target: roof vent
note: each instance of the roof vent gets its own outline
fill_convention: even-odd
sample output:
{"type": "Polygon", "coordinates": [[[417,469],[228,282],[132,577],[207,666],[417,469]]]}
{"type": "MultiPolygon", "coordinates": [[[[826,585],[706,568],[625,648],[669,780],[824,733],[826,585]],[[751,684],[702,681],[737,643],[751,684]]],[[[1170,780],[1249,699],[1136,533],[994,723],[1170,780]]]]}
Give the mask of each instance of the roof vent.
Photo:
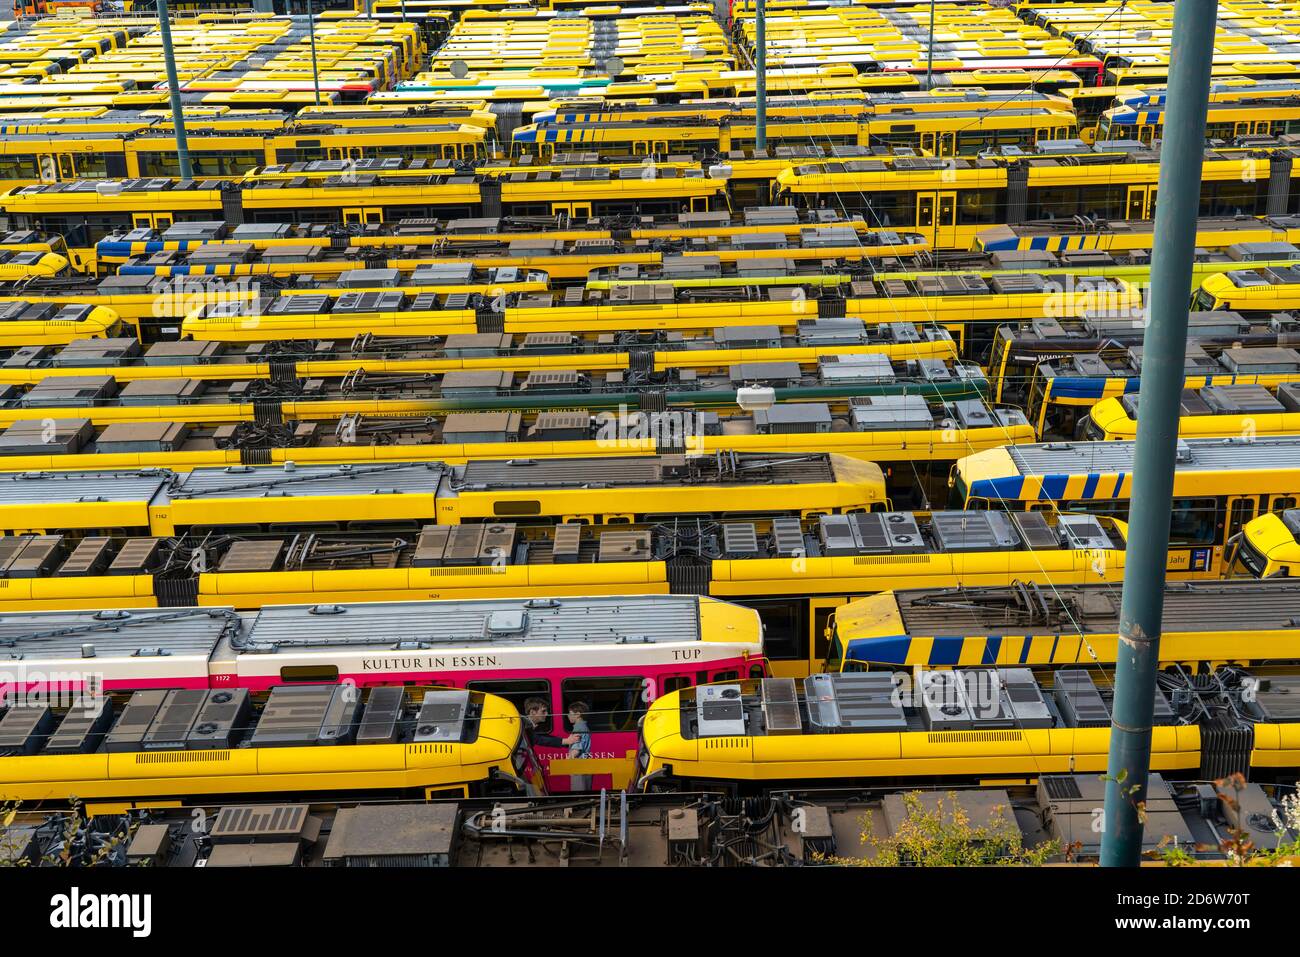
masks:
{"type": "Polygon", "coordinates": [[[735,683],[702,686],[697,689],[696,704],[698,732],[701,737],[745,735],[746,728],[741,686],[735,683]]]}
{"type": "Polygon", "coordinates": [[[762,708],[766,730],[769,735],[799,733],[802,729],[802,722],[798,702],[795,682],[793,678],[770,678],[762,680],[762,708]]]}
{"type": "Polygon", "coordinates": [[[458,742],[462,738],[469,705],[469,692],[460,690],[437,690],[426,692],[417,718],[414,739],[415,743],[448,742],[458,742]]]}
{"type": "Polygon", "coordinates": [[[516,636],[521,635],[527,630],[527,613],[521,609],[510,609],[493,612],[488,615],[485,622],[484,633],[486,637],[503,636],[516,636]]]}

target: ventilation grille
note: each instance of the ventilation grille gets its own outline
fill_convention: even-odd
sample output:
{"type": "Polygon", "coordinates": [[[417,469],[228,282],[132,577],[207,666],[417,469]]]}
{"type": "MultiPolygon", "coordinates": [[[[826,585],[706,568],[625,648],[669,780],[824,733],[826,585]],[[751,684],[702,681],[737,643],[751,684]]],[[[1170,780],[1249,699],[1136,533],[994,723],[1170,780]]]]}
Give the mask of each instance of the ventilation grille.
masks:
{"type": "Polygon", "coordinates": [[[904,564],[926,564],[930,563],[932,556],[923,554],[924,555],[895,555],[873,556],[857,556],[853,558],[853,564],[866,566],[904,564]]]}
{"type": "Polygon", "coordinates": [[[817,300],[818,306],[818,318],[845,318],[847,303],[845,299],[838,297],[822,297],[817,300]]]}
{"type": "Polygon", "coordinates": [[[668,580],[670,594],[678,594],[708,596],[712,569],[711,564],[704,564],[685,561],[667,561],[666,566],[666,573],[668,580]]]}
{"type": "Polygon", "coordinates": [[[748,739],[744,737],[722,737],[718,738],[707,738],[701,739],[701,743],[706,750],[720,750],[743,749],[747,746],[748,739]]]}
{"type": "Polygon", "coordinates": [[[666,394],[660,390],[647,390],[641,394],[640,398],[639,407],[641,411],[650,413],[666,411],[667,406],[666,399],[666,394]]]}
{"type": "Polygon", "coordinates": [[[932,732],[928,734],[928,743],[934,744],[943,743],[1007,742],[1014,742],[1023,740],[1023,733],[1019,731],[949,731],[947,732],[932,732]]]}
{"type": "Polygon", "coordinates": [[[278,424],[283,422],[282,404],[279,400],[255,399],[253,404],[255,421],[260,424],[278,424]]]}
{"type": "Polygon", "coordinates": [[[421,571],[433,576],[489,575],[501,573],[497,567],[489,565],[476,566],[429,567],[422,568],[421,571]]]}
{"type": "Polygon", "coordinates": [[[1236,773],[1243,773],[1249,780],[1250,772],[1250,757],[1254,742],[1254,729],[1248,726],[1242,727],[1207,726],[1201,728],[1201,765],[1199,775],[1202,779],[1217,780],[1236,773]]]}
{"type": "Polygon", "coordinates": [[[431,743],[429,744],[408,744],[406,753],[409,755],[427,755],[438,754],[449,755],[453,754],[453,745],[449,744],[439,744],[431,743]]]}
{"type": "Polygon", "coordinates": [[[225,807],[220,810],[211,830],[210,836],[215,844],[236,841],[271,842],[296,839],[304,835],[304,827],[311,822],[306,805],[259,805],[247,806],[225,807]]]}
{"type": "Polygon", "coordinates": [[[504,332],[504,324],[505,318],[503,314],[484,309],[476,310],[476,332],[480,334],[499,334],[504,332]]]}
{"type": "Polygon", "coordinates": [[[152,752],[141,752],[135,754],[135,761],[136,765],[153,764],[202,763],[215,762],[230,762],[233,753],[228,750],[216,750],[214,751],[186,752],[180,751],[152,752]]]}
{"type": "Polygon", "coordinates": [[[442,860],[441,855],[368,855],[345,858],[342,865],[346,867],[369,868],[429,868],[441,866],[442,860]]]}
{"type": "Polygon", "coordinates": [[[154,578],[154,591],[159,607],[190,607],[198,605],[199,585],[199,580],[196,578],[172,579],[154,578]]]}
{"type": "Polygon", "coordinates": [[[1040,781],[1049,798],[1053,800],[1080,800],[1083,796],[1077,782],[1073,777],[1055,776],[1043,776],[1040,781]]]}

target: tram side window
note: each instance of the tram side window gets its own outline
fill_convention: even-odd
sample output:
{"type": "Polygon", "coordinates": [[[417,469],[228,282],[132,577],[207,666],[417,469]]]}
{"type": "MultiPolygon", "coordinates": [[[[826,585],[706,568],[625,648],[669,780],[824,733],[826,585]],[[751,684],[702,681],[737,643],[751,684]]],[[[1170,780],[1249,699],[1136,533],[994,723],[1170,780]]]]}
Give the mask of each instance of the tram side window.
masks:
{"type": "Polygon", "coordinates": [[[1203,185],[1200,206],[1200,216],[1218,216],[1251,215],[1263,212],[1263,198],[1266,194],[1267,183],[1259,184],[1252,182],[1225,181],[1221,182],[1208,182],[1203,185]]]}
{"type": "Polygon", "coordinates": [[[108,156],[105,154],[89,153],[76,154],[76,170],[78,178],[86,179],[93,178],[108,178],[108,156]]]}
{"type": "Polygon", "coordinates": [[[573,678],[564,680],[561,685],[562,703],[565,710],[574,702],[584,702],[588,705],[587,723],[591,732],[633,731],[646,706],[645,683],[642,677],[604,677],[600,678],[573,678]]]}
{"type": "MultiPolygon", "coordinates": [[[[546,701],[549,709],[551,705],[551,686],[549,681],[542,679],[520,679],[518,680],[477,680],[468,682],[466,686],[468,690],[493,694],[506,699],[519,710],[521,715],[526,713],[525,703],[529,698],[538,697],[546,701]]],[[[543,733],[550,733],[554,722],[554,715],[550,715],[545,723],[533,730],[543,733]]]]}
{"type": "Polygon", "coordinates": [[[81,216],[68,216],[46,215],[35,217],[33,227],[44,231],[63,235],[69,245],[88,245],[96,242],[108,234],[130,225],[129,214],[102,216],[89,215],[81,216]]]}
{"type": "Polygon", "coordinates": [[[0,156],[0,180],[15,179],[35,180],[40,178],[39,169],[35,155],[10,155],[8,156],[0,156]]]}
{"type": "MultiPolygon", "coordinates": [[[[864,210],[866,220],[869,226],[883,228],[915,227],[916,207],[915,193],[907,192],[884,192],[872,194],[866,198],[864,210]]],[[[845,200],[848,205],[852,205],[852,200],[845,200]]]]}
{"type": "Polygon", "coordinates": [[[962,225],[971,225],[990,224],[1002,222],[1005,218],[1000,199],[1002,191],[995,189],[984,189],[982,190],[963,190],[959,195],[957,207],[957,224],[962,225]]]}
{"type": "Polygon", "coordinates": [[[425,158],[437,159],[442,158],[441,145],[433,143],[412,143],[408,144],[376,144],[370,148],[370,154],[377,158],[399,157],[404,159],[425,158]]]}
{"type": "Polygon", "coordinates": [[[1073,513],[1082,513],[1111,516],[1122,518],[1126,518],[1129,508],[1129,500],[1082,499],[1084,500],[1072,500],[1063,504],[1060,510],[1073,513]]]}
{"type": "Polygon", "coordinates": [[[280,679],[286,683],[333,683],[338,681],[338,666],[326,665],[301,665],[299,666],[285,666],[280,669],[280,679]]]}
{"type": "MultiPolygon", "coordinates": [[[[197,176],[237,175],[261,164],[258,154],[248,151],[195,151],[191,155],[193,173],[197,176]]],[[[141,176],[179,176],[179,161],[175,152],[141,152],[138,156],[141,176]]],[[[78,169],[80,173],[82,160],[78,158],[78,169]]]]}
{"type": "Polygon", "coordinates": [[[796,599],[782,600],[763,600],[747,603],[759,612],[764,631],[764,651],[770,660],[801,660],[807,657],[806,633],[804,613],[806,602],[796,599]]]}
{"type": "Polygon", "coordinates": [[[295,147],[277,148],[276,153],[276,162],[282,164],[310,162],[328,159],[327,150],[321,146],[311,146],[299,145],[295,147]]]}
{"type": "MultiPolygon", "coordinates": [[[[1003,146],[1025,146],[1027,135],[1018,129],[1010,128],[1003,130],[975,130],[958,132],[958,154],[966,156],[973,155],[983,151],[1003,146]]],[[[1044,138],[1051,138],[1050,131],[1045,131],[1044,138]]]]}
{"type": "Polygon", "coordinates": [[[1273,498],[1270,507],[1271,511],[1279,514],[1287,510],[1295,508],[1297,500],[1295,497],[1287,496],[1278,496],[1273,498]]]}
{"type": "Polygon", "coordinates": [[[505,214],[509,216],[522,217],[540,216],[545,217],[550,215],[550,205],[546,203],[510,203],[505,210],[505,214]]]}
{"type": "Polygon", "coordinates": [[[1030,188],[1027,206],[1027,215],[1030,220],[1050,220],[1077,215],[1078,209],[1078,196],[1079,190],[1075,187],[1060,187],[1056,188],[1030,188]]]}
{"type": "Polygon", "coordinates": [[[1170,533],[1170,543],[1185,544],[1212,544],[1215,540],[1217,512],[1217,501],[1213,498],[1181,498],[1174,500],[1170,533]]]}
{"type": "Polygon", "coordinates": [[[335,221],[337,214],[336,210],[323,208],[317,209],[304,207],[293,210],[277,209],[256,212],[253,217],[254,221],[269,222],[283,222],[288,220],[298,223],[316,223],[329,224],[335,221]]]}
{"type": "Polygon", "coordinates": [[[668,676],[663,679],[661,683],[661,693],[666,694],[686,688],[691,686],[692,680],[689,675],[679,675],[675,676],[668,676]]]}
{"type": "Polygon", "coordinates": [[[1092,218],[1119,219],[1127,218],[1127,188],[1122,184],[1106,184],[1104,185],[1086,186],[1079,188],[1079,212],[1092,218]]]}

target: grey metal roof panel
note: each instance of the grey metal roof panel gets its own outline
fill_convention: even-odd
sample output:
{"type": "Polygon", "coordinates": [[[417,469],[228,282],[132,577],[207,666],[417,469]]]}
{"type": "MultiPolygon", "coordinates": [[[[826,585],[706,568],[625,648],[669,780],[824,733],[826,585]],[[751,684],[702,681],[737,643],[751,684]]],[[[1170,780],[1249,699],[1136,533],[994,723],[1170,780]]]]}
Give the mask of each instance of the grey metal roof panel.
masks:
{"type": "Polygon", "coordinates": [[[179,478],[169,494],[175,499],[260,497],[269,495],[291,497],[356,495],[371,493],[406,494],[435,494],[446,469],[440,462],[376,465],[298,466],[291,470],[280,467],[263,467],[199,468],[179,478]]]}
{"type": "Polygon", "coordinates": [[[777,482],[789,484],[834,481],[834,474],[830,457],[819,452],[802,455],[753,455],[681,457],[659,456],[529,460],[474,460],[454,469],[453,487],[463,491],[539,487],[623,487],[697,484],[703,482],[724,485],[744,485],[754,482],[766,484],[777,482]]]}
{"type": "MultiPolygon", "coordinates": [[[[1099,441],[1010,446],[1007,451],[1021,475],[1078,474],[1097,472],[1132,472],[1135,443],[1130,441],[1099,441]]],[[[1188,454],[1177,463],[1177,470],[1236,470],[1300,468],[1300,437],[1260,437],[1252,442],[1224,439],[1189,439],[1184,442],[1188,454]]]]}
{"type": "Polygon", "coordinates": [[[83,645],[94,644],[95,658],[86,659],[92,664],[96,658],[133,656],[140,648],[158,648],[167,656],[210,655],[223,637],[237,638],[242,629],[241,617],[230,608],[205,608],[201,609],[135,609],[128,611],[63,611],[10,613],[0,614],[0,664],[7,657],[20,655],[27,666],[42,660],[81,658],[83,645]]]}
{"type": "Polygon", "coordinates": [[[270,606],[260,610],[249,631],[248,644],[260,651],[363,646],[398,650],[398,643],[414,643],[413,648],[445,646],[501,647],[552,643],[603,644],[701,641],[699,597],[686,595],[655,595],[651,596],[617,596],[547,600],[505,599],[426,602],[388,602],[322,606],[270,606]]]}
{"type": "MultiPolygon", "coordinates": [[[[1059,585],[1050,589],[996,588],[899,590],[895,594],[906,634],[916,636],[952,635],[1071,634],[1115,634],[1118,628],[1121,591],[1112,585],[1059,585]]],[[[1163,628],[1165,633],[1221,631],[1229,621],[1234,629],[1282,630],[1299,628],[1296,610],[1300,605],[1300,581],[1282,582],[1243,581],[1239,582],[1171,583],[1164,592],[1163,628]]]]}
{"type": "Polygon", "coordinates": [[[148,469],[137,471],[116,471],[29,472],[0,474],[0,505],[49,504],[72,504],[80,502],[150,502],[165,489],[175,474],[165,470],[148,469]]]}

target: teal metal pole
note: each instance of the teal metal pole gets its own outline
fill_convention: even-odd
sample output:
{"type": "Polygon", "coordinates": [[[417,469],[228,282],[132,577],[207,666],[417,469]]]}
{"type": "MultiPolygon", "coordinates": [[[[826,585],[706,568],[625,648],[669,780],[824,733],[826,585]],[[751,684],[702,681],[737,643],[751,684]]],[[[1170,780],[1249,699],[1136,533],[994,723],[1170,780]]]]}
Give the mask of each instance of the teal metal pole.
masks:
{"type": "Polygon", "coordinates": [[[178,76],[170,30],[169,13],[167,0],[157,0],[157,8],[169,93],[180,176],[182,180],[193,180],[193,173],[186,135],[178,76]]]}
{"type": "Polygon", "coordinates": [[[929,26],[927,56],[926,83],[926,90],[932,89],[932,76],[934,52],[935,14],[935,0],[930,0],[929,11],[929,26]]]}
{"type": "Polygon", "coordinates": [[[314,13],[312,0],[307,0],[307,8],[312,66],[315,105],[319,106],[321,101],[316,43],[314,27],[314,13]]]}
{"type": "Polygon", "coordinates": [[[756,0],[756,22],[755,78],[756,86],[755,92],[756,114],[756,151],[766,151],[766,127],[767,123],[766,108],[766,73],[765,0],[756,0]]]}
{"type": "Polygon", "coordinates": [[[1151,731],[1161,629],[1181,393],[1183,388],[1188,309],[1194,254],[1217,0],[1176,0],[1157,206],[1141,389],[1141,413],[1138,424],[1120,621],[1100,863],[1104,866],[1131,867],[1140,865],[1143,828],[1140,804],[1146,799],[1151,747],[1151,731]]]}

